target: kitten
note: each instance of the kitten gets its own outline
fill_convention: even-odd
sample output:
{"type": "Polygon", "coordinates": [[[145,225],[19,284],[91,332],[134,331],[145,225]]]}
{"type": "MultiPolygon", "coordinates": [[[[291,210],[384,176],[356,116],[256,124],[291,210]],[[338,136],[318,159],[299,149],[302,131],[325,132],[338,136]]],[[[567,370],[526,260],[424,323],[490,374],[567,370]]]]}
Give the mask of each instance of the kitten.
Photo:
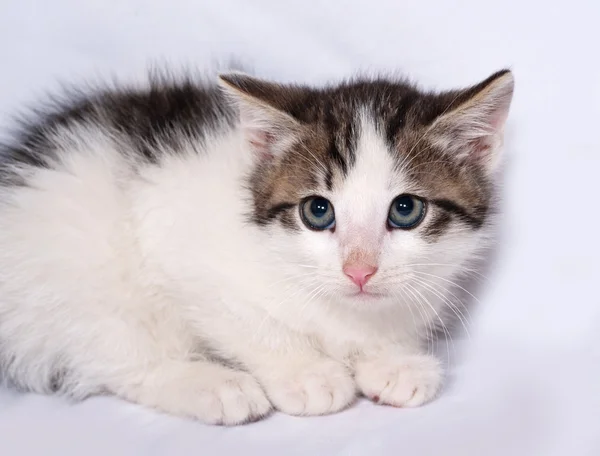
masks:
{"type": "Polygon", "coordinates": [[[345,409],[359,393],[379,403],[403,407],[419,406],[435,397],[444,378],[439,362],[424,349],[429,328],[450,311],[450,286],[490,239],[490,207],[502,143],[502,134],[513,92],[513,75],[504,69],[469,89],[430,94],[402,81],[362,78],[322,88],[275,84],[238,73],[222,75],[218,84],[153,79],[148,89],[119,88],[82,95],[25,125],[13,143],[0,151],[0,366],[4,380],[32,392],[63,394],[76,399],[106,393],[168,413],[220,424],[239,424],[263,417],[273,408],[292,415],[321,415],[345,409]]]}

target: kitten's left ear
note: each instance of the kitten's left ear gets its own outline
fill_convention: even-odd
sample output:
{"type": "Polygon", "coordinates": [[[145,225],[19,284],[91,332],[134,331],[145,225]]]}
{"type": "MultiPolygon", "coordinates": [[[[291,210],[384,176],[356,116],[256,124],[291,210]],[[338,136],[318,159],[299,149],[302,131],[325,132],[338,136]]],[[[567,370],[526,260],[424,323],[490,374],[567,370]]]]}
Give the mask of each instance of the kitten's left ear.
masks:
{"type": "Polygon", "coordinates": [[[303,132],[304,126],[284,110],[286,105],[294,95],[293,89],[285,86],[260,80],[241,73],[219,75],[219,84],[228,96],[239,109],[240,121],[247,143],[254,154],[260,160],[270,160],[282,154],[298,137],[303,132]]]}
{"type": "Polygon", "coordinates": [[[454,104],[449,111],[441,114],[430,126],[427,135],[434,144],[452,155],[456,160],[478,164],[488,173],[493,173],[499,161],[499,157],[503,142],[504,127],[508,114],[514,90],[514,79],[512,73],[506,69],[494,74],[482,82],[454,96],[454,104]]]}

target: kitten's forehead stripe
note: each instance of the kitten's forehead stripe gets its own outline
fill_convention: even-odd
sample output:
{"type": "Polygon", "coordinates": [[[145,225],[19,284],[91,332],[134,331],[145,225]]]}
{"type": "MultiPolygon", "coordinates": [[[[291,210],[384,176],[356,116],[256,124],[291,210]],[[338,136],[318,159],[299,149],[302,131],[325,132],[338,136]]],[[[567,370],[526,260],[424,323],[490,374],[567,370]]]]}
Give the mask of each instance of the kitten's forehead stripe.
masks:
{"type": "Polygon", "coordinates": [[[328,162],[331,162],[337,166],[341,171],[344,176],[346,176],[348,172],[348,165],[346,159],[340,152],[338,148],[335,143],[335,139],[331,137],[330,141],[329,146],[327,150],[327,156],[328,162]]]}
{"type": "Polygon", "coordinates": [[[329,165],[327,165],[327,167],[325,179],[325,185],[328,191],[331,191],[333,188],[333,174],[329,165]]]}

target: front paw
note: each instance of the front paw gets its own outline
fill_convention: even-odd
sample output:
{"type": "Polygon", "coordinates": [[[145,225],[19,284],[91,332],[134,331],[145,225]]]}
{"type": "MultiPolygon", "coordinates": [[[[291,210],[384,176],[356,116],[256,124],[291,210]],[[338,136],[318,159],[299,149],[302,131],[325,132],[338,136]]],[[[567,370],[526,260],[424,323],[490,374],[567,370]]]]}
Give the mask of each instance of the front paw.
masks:
{"type": "Polygon", "coordinates": [[[438,392],[442,383],[443,373],[438,360],[433,357],[424,355],[413,355],[405,357],[373,359],[357,361],[355,377],[358,387],[365,396],[377,403],[399,407],[414,407],[419,406],[431,400],[438,392]]]}
{"type": "Polygon", "coordinates": [[[273,405],[279,410],[290,415],[322,415],[336,412],[350,405],[356,398],[355,384],[350,374],[344,366],[333,361],[324,360],[311,363],[305,363],[297,365],[288,366],[267,379],[263,379],[263,385],[268,396],[273,405]]]}

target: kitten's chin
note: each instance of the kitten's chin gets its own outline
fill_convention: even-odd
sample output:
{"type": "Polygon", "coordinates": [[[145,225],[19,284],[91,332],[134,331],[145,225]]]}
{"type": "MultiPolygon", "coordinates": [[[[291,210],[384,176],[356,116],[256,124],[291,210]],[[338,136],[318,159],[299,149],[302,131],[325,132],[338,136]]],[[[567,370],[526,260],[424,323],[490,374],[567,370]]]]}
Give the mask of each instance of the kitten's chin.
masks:
{"type": "Polygon", "coordinates": [[[387,296],[386,294],[379,292],[367,290],[363,290],[361,291],[354,291],[347,293],[348,297],[358,302],[362,301],[367,302],[371,302],[384,300],[387,296]]]}

